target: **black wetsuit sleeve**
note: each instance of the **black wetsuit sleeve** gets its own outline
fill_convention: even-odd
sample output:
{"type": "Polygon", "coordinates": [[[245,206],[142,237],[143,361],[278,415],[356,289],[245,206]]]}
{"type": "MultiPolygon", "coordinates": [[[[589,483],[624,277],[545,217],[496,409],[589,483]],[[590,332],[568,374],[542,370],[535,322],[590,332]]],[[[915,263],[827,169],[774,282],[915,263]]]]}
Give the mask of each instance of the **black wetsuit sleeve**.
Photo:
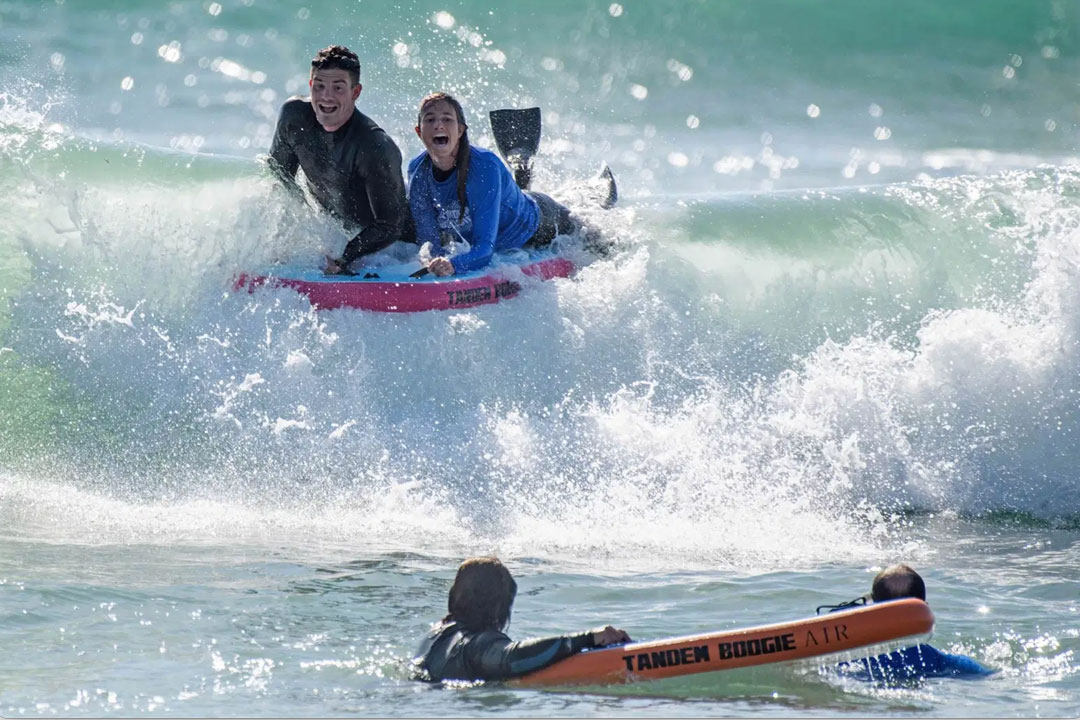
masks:
{"type": "Polygon", "coordinates": [[[514,642],[502,633],[489,632],[473,638],[466,649],[466,661],[474,677],[497,680],[517,677],[542,668],[579,652],[584,649],[594,647],[592,631],[573,635],[537,638],[514,642]]]}
{"type": "Polygon", "coordinates": [[[293,139],[293,131],[290,119],[292,112],[291,99],[281,110],[269,154],[266,159],[267,165],[291,196],[303,203],[303,193],[296,179],[296,175],[300,164],[299,158],[295,150],[293,139]]]}
{"type": "Polygon", "coordinates": [[[347,264],[361,256],[381,250],[403,237],[408,206],[405,200],[404,182],[401,170],[402,160],[400,151],[389,137],[383,137],[367,158],[367,165],[362,174],[366,177],[365,190],[373,217],[373,222],[356,235],[346,246],[341,259],[342,264],[347,264]]]}
{"type": "Polygon", "coordinates": [[[272,171],[287,185],[295,186],[295,177],[299,167],[299,157],[295,151],[290,135],[289,108],[286,104],[280,113],[267,162],[272,171]]]}

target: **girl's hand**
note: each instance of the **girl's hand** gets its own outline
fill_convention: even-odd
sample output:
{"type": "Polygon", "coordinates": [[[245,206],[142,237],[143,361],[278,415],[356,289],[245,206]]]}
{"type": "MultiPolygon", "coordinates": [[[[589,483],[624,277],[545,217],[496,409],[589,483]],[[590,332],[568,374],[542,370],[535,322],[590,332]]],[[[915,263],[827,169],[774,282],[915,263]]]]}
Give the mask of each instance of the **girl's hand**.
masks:
{"type": "Polygon", "coordinates": [[[455,270],[453,265],[450,260],[444,257],[435,257],[427,266],[430,272],[437,276],[443,277],[455,274],[455,270]]]}

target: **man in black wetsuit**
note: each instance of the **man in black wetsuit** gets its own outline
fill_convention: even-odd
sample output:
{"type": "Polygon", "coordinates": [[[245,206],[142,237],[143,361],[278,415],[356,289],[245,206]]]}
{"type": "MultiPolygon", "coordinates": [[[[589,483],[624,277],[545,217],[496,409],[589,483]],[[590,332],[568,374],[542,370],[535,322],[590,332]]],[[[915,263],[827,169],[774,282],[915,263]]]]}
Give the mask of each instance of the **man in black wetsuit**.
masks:
{"type": "Polygon", "coordinates": [[[520,676],[542,668],[585,649],[632,641],[625,631],[609,626],[601,629],[569,635],[532,639],[514,642],[504,633],[516,593],[516,583],[498,559],[489,557],[467,559],[459,568],[449,595],[448,614],[426,637],[412,663],[414,678],[429,681],[456,680],[502,680],[520,676]]]}
{"type": "Polygon", "coordinates": [[[354,106],[361,91],[359,59],[346,47],[335,45],[319,51],[311,62],[310,98],[292,97],[282,107],[267,163],[289,188],[296,188],[296,172],[302,168],[312,194],[320,205],[339,219],[353,236],[339,259],[328,259],[327,273],[340,273],[356,258],[385,248],[397,240],[409,240],[410,213],[405,194],[400,150],[383,130],[354,106]]]}

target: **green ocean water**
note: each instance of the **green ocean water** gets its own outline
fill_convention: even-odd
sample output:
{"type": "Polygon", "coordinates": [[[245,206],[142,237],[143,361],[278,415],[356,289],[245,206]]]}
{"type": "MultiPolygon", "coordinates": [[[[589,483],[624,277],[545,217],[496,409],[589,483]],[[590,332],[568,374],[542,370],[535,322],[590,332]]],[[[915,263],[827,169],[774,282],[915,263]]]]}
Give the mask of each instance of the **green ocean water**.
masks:
{"type": "Polygon", "coordinates": [[[768,716],[1075,716],[1080,708],[1077,439],[1080,198],[1077,2],[669,2],[448,3],[444,2],[0,2],[0,643],[0,714],[7,716],[679,715],[768,716]],[[230,293],[232,274],[282,258],[315,262],[341,235],[324,216],[286,202],[260,166],[281,102],[304,89],[309,56],[332,41],[351,45],[363,60],[361,108],[389,131],[409,158],[420,150],[412,129],[417,99],[437,88],[462,98],[475,141],[490,146],[487,109],[540,104],[545,119],[536,183],[575,204],[569,189],[607,161],[620,181],[620,207],[590,216],[619,247],[570,278],[532,287],[515,301],[464,312],[390,316],[344,311],[318,314],[289,290],[230,293]],[[932,643],[1001,670],[980,681],[939,679],[893,689],[841,680],[826,667],[782,667],[596,692],[533,692],[496,686],[442,689],[410,682],[403,663],[445,606],[446,589],[461,558],[492,552],[504,557],[521,584],[510,635],[521,637],[614,623],[645,639],[791,619],[865,592],[876,568],[906,560],[925,574],[938,623],[932,643]]]}

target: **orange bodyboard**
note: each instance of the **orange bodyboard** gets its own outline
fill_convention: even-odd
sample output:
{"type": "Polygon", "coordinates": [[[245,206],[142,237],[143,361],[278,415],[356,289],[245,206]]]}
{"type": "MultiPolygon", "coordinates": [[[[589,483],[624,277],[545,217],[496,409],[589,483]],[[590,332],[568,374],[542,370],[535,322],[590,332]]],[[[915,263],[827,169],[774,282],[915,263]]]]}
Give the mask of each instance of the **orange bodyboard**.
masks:
{"type": "Polygon", "coordinates": [[[585,651],[517,679],[516,684],[528,686],[561,685],[600,685],[652,680],[797,660],[849,651],[929,634],[933,630],[934,618],[928,604],[916,599],[904,599],[782,623],[699,635],[633,643],[585,651]]]}

